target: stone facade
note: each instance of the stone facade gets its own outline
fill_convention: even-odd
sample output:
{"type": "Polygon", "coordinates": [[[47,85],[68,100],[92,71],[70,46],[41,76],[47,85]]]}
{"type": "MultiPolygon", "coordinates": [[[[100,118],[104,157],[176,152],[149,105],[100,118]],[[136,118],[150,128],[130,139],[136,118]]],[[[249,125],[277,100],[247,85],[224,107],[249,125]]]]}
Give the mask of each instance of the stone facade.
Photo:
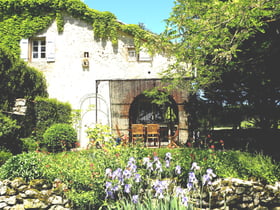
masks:
{"type": "MultiPolygon", "coordinates": [[[[43,72],[46,78],[50,98],[56,98],[61,101],[70,103],[73,109],[81,110],[82,118],[79,124],[79,138],[83,147],[87,146],[87,139],[85,133],[86,128],[98,123],[107,124],[113,128],[116,126],[112,124],[111,113],[111,107],[109,82],[119,80],[119,81],[134,80],[140,81],[145,80],[157,80],[160,78],[158,73],[167,68],[170,60],[162,55],[158,54],[151,56],[143,49],[137,54],[135,50],[133,38],[129,35],[119,31],[118,44],[114,45],[108,40],[99,40],[94,37],[92,26],[85,22],[64,14],[64,32],[58,33],[57,26],[55,21],[46,29],[34,37],[30,37],[21,41],[21,56],[29,65],[38,69],[43,72]],[[41,58],[34,58],[34,52],[36,47],[34,43],[37,39],[42,44],[45,40],[46,54],[41,58]]],[[[187,126],[185,122],[179,127],[182,129],[181,136],[185,141],[187,137],[187,126]]],[[[126,121],[120,120],[121,124],[119,126],[128,133],[128,118],[126,121]]],[[[186,118],[184,113],[180,111],[180,119],[186,118]]],[[[136,95],[131,98],[131,100],[138,95],[136,95]]],[[[39,47],[42,51],[44,49],[39,47]]]]}

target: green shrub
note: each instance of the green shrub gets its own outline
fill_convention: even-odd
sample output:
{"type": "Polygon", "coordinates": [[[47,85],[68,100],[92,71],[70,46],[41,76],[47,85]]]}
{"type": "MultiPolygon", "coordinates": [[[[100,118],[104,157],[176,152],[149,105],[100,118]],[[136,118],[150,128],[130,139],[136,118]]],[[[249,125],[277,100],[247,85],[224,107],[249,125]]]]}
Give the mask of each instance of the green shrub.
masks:
{"type": "Polygon", "coordinates": [[[13,154],[9,151],[6,149],[0,148],[0,166],[4,164],[7,160],[13,156],[13,154]]]}
{"type": "Polygon", "coordinates": [[[20,139],[22,143],[22,150],[25,152],[30,152],[38,150],[38,148],[39,146],[37,141],[36,140],[35,136],[29,136],[31,137],[23,138],[20,139]]]}
{"type": "Polygon", "coordinates": [[[74,145],[77,140],[77,134],[75,130],[72,126],[68,124],[58,123],[59,124],[54,124],[46,130],[44,134],[43,135],[43,144],[47,147],[48,151],[52,152],[67,151],[74,147],[74,145]]]}
{"type": "Polygon", "coordinates": [[[36,124],[36,136],[38,140],[42,140],[42,137],[45,131],[52,125],[57,123],[61,123],[70,124],[71,122],[71,105],[68,103],[63,103],[55,99],[52,99],[40,97],[36,97],[35,101],[35,105],[34,110],[35,108],[36,124]]]}
{"type": "Polygon", "coordinates": [[[43,178],[43,176],[39,169],[41,158],[43,157],[40,153],[36,153],[35,152],[31,153],[23,153],[12,157],[3,164],[0,169],[0,179],[13,179],[17,177],[21,177],[25,179],[27,181],[29,181],[33,179],[43,178]]]}

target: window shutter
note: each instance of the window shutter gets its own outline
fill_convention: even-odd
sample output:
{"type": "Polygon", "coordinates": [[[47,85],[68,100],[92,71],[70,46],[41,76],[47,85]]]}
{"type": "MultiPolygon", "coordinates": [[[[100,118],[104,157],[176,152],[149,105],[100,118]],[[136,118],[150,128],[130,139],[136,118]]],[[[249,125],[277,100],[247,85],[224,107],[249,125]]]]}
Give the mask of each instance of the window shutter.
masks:
{"type": "Polygon", "coordinates": [[[46,54],[47,62],[54,62],[55,60],[55,42],[53,38],[47,38],[46,43],[46,54]]]}
{"type": "Polygon", "coordinates": [[[29,47],[27,46],[29,46],[28,41],[28,39],[21,39],[20,44],[20,50],[21,48],[20,57],[21,58],[25,61],[28,61],[29,55],[28,57],[29,52],[28,51],[29,47]]]}
{"type": "Polygon", "coordinates": [[[147,51],[148,50],[142,49],[141,49],[139,53],[139,61],[149,62],[152,61],[152,57],[150,55],[147,51]]]}

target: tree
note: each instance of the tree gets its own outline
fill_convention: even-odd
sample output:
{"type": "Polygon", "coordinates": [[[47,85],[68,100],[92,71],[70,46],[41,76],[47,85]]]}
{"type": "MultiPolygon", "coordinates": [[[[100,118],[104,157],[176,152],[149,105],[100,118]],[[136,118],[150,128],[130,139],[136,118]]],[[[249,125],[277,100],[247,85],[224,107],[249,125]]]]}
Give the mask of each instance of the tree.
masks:
{"type": "Polygon", "coordinates": [[[34,113],[32,110],[32,106],[28,106],[26,116],[17,116],[10,113],[15,103],[15,98],[24,98],[28,100],[28,105],[31,105],[36,96],[47,96],[46,83],[42,73],[34,69],[29,67],[22,61],[15,57],[4,47],[0,47],[0,111],[6,114],[7,116],[1,114],[0,117],[1,125],[2,129],[0,129],[0,146],[4,146],[10,149],[14,152],[19,152],[19,138],[28,136],[31,132],[35,125],[35,118],[34,113]]]}
{"type": "Polygon", "coordinates": [[[233,60],[236,58],[242,44],[256,33],[265,31],[264,27],[270,22],[280,17],[280,0],[274,0],[269,1],[263,0],[180,0],[176,0],[170,17],[167,21],[167,30],[163,33],[164,39],[172,40],[176,43],[171,53],[175,55],[176,63],[167,70],[163,72],[163,78],[175,78],[175,82],[182,81],[185,83],[184,78],[196,75],[192,80],[192,85],[188,86],[189,89],[196,91],[200,88],[205,88],[211,84],[221,80],[221,74],[225,71],[231,70],[236,64],[233,60]],[[182,62],[189,65],[181,65],[182,62]]]}
{"type": "MultiPolygon", "coordinates": [[[[167,29],[163,35],[165,39],[173,40],[175,44],[171,52],[175,55],[176,61],[170,68],[163,72],[163,78],[170,82],[170,78],[174,78],[168,88],[177,87],[187,88],[191,93],[196,93],[199,89],[203,89],[205,102],[208,111],[203,110],[204,116],[210,120],[212,125],[231,119],[232,125],[238,126],[243,119],[253,118],[259,127],[277,127],[277,122],[279,118],[279,80],[276,74],[279,63],[279,38],[280,0],[269,1],[263,0],[222,0],[177,0],[170,18],[167,21],[167,29]],[[185,78],[190,78],[187,83],[185,78]],[[213,122],[214,116],[216,122],[213,122]]],[[[195,113],[201,117],[202,114],[195,113]]]]}

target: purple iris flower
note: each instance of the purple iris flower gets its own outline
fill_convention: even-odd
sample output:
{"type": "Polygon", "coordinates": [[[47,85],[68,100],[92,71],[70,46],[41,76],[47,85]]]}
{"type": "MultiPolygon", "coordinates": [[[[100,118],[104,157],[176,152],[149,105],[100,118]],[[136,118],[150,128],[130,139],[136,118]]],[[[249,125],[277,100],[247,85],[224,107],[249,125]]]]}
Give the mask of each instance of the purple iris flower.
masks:
{"type": "Polygon", "coordinates": [[[156,161],[156,166],[155,170],[161,172],[162,172],[162,164],[158,161],[157,163],[156,161]]]}
{"type": "Polygon", "coordinates": [[[117,168],[114,172],[113,170],[112,176],[112,180],[113,179],[121,178],[122,176],[122,169],[121,168],[117,168]]]}
{"type": "Polygon", "coordinates": [[[126,184],[124,187],[124,192],[126,193],[130,193],[131,184],[130,186],[130,184],[126,184]]]}
{"type": "Polygon", "coordinates": [[[169,160],[169,162],[172,158],[171,153],[169,152],[167,152],[165,156],[165,160],[169,160]]]}
{"type": "Polygon", "coordinates": [[[112,187],[112,183],[110,182],[106,182],[105,186],[106,188],[107,189],[111,189],[112,187]]]}
{"type": "Polygon", "coordinates": [[[180,173],[181,175],[181,168],[178,164],[175,169],[175,173],[179,175],[180,173]]]}
{"type": "Polygon", "coordinates": [[[110,190],[106,190],[106,194],[105,199],[109,198],[114,199],[114,195],[112,191],[110,190]]]}
{"type": "Polygon", "coordinates": [[[135,204],[137,204],[139,199],[139,196],[137,195],[133,195],[132,198],[132,202],[135,204]]]}
{"type": "Polygon", "coordinates": [[[149,162],[147,164],[147,170],[152,171],[153,171],[153,163],[149,162]]]}
{"type": "Polygon", "coordinates": [[[170,160],[167,159],[166,162],[166,168],[169,168],[170,166],[170,160]]]}
{"type": "Polygon", "coordinates": [[[105,172],[105,176],[108,177],[112,177],[112,169],[108,168],[106,168],[105,172]]]}
{"type": "Polygon", "coordinates": [[[135,174],[135,182],[139,183],[140,181],[141,183],[141,175],[139,174],[135,174]]]}
{"type": "Polygon", "coordinates": [[[131,175],[131,171],[130,171],[126,169],[126,170],[123,171],[123,178],[125,179],[129,179],[130,178],[132,174],[131,175]]]}
{"type": "Polygon", "coordinates": [[[188,199],[185,195],[183,198],[182,196],[182,203],[186,208],[188,205],[188,199]]]}

